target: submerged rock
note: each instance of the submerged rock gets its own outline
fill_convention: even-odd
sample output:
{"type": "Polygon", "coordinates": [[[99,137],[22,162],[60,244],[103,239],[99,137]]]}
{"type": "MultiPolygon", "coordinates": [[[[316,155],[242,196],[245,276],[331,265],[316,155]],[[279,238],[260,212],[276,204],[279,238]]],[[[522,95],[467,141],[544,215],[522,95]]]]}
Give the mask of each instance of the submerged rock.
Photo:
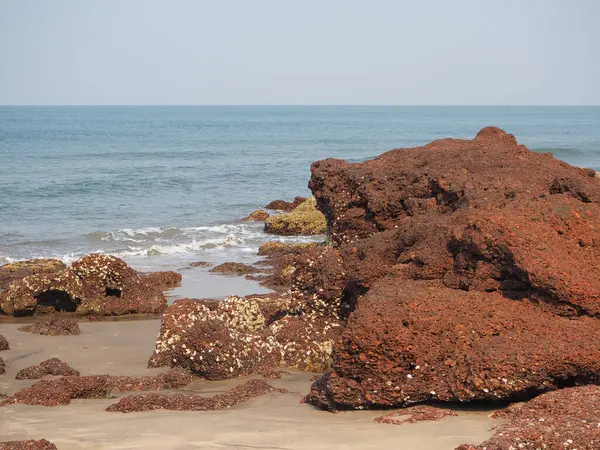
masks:
{"type": "Polygon", "coordinates": [[[31,259],[33,260],[28,260],[11,263],[0,266],[0,290],[5,289],[14,281],[33,275],[43,273],[49,274],[64,270],[66,266],[62,261],[54,259],[31,259]]]}
{"type": "Polygon", "coordinates": [[[266,220],[270,215],[269,213],[263,210],[256,210],[246,217],[241,220],[244,222],[254,222],[258,221],[261,222],[266,220]]]}
{"type": "Polygon", "coordinates": [[[41,273],[25,277],[10,284],[7,289],[0,294],[0,309],[6,314],[19,316],[49,313],[57,311],[67,311],[84,314],[119,315],[133,313],[157,313],[165,310],[167,302],[162,292],[168,277],[171,282],[175,277],[164,273],[160,275],[141,275],[117,257],[101,254],[91,254],[73,263],[71,267],[51,273],[41,273]]]}
{"type": "Polygon", "coordinates": [[[437,421],[447,417],[454,417],[458,415],[455,411],[448,409],[436,408],[426,405],[419,405],[403,410],[394,412],[377,418],[373,420],[378,423],[401,425],[407,423],[414,423],[422,421],[437,421]]]}
{"type": "Polygon", "coordinates": [[[492,417],[508,420],[507,423],[494,428],[494,435],[488,440],[478,445],[463,444],[456,450],[498,450],[527,448],[542,449],[596,449],[600,447],[600,386],[585,386],[568,388],[558,391],[546,393],[524,404],[518,404],[512,405],[507,409],[494,413],[492,417]]]}
{"type": "Polygon", "coordinates": [[[310,198],[299,205],[290,212],[269,217],[265,222],[265,232],[272,234],[283,235],[314,235],[326,233],[327,224],[324,216],[316,207],[316,202],[314,198],[310,198]]]}
{"type": "Polygon", "coordinates": [[[15,378],[20,380],[23,379],[39,379],[47,375],[62,376],[79,376],[79,372],[73,369],[58,358],[51,358],[40,363],[40,364],[28,367],[23,369],[18,372],[15,378]]]}
{"type": "Polygon", "coordinates": [[[600,184],[593,171],[573,167],[546,154],[535,153],[518,144],[514,136],[492,127],[481,130],[474,140],[443,139],[419,148],[393,150],[359,165],[331,159],[313,163],[310,185],[320,210],[325,214],[333,246],[310,249],[296,265],[292,289],[292,309],[301,314],[314,313],[349,323],[341,339],[333,346],[333,370],[315,383],[308,400],[329,409],[403,406],[427,400],[457,401],[522,399],[572,383],[597,383],[597,339],[600,321],[600,184]]]}
{"type": "Polygon", "coordinates": [[[19,328],[20,331],[43,335],[55,336],[80,335],[80,328],[77,322],[72,319],[55,317],[47,321],[39,322],[29,325],[25,325],[19,328]]]}
{"type": "Polygon", "coordinates": [[[262,380],[249,380],[242,384],[231,389],[227,392],[210,397],[196,394],[173,394],[169,395],[147,394],[126,397],[119,400],[119,402],[108,407],[106,411],[113,412],[121,412],[125,413],[154,410],[163,409],[167,410],[200,411],[212,411],[226,409],[254,398],[270,392],[288,393],[290,391],[275,388],[262,380]]]}

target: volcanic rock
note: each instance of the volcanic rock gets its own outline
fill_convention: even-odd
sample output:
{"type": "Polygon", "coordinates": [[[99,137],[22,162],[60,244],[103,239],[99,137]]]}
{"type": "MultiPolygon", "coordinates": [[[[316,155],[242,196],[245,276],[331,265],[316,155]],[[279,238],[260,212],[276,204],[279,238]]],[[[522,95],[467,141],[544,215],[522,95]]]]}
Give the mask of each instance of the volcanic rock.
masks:
{"type": "Polygon", "coordinates": [[[420,405],[394,412],[374,419],[375,422],[387,424],[400,425],[407,423],[414,423],[422,421],[437,421],[443,418],[457,416],[457,413],[449,409],[436,408],[426,405],[420,405]]]}
{"type": "Polygon", "coordinates": [[[120,315],[131,313],[159,313],[165,309],[167,303],[162,291],[162,286],[157,286],[156,279],[149,275],[142,276],[117,257],[101,254],[91,254],[73,263],[71,267],[52,273],[40,273],[15,281],[4,291],[0,294],[0,309],[6,314],[19,316],[48,313],[58,311],[68,311],[84,314],[120,315]]]}
{"type": "Polygon", "coordinates": [[[54,317],[47,321],[39,322],[29,325],[25,325],[19,328],[20,331],[43,335],[55,336],[80,335],[80,328],[77,322],[74,319],[54,317]]]}
{"type": "Polygon", "coordinates": [[[28,276],[43,273],[49,274],[64,270],[66,266],[62,261],[54,259],[31,259],[33,260],[28,260],[11,263],[0,266],[0,290],[6,289],[13,281],[19,280],[28,276]]]}
{"type": "Polygon", "coordinates": [[[242,219],[242,221],[247,222],[257,222],[255,221],[261,222],[266,220],[270,215],[269,213],[263,210],[256,210],[246,217],[242,219]]]}
{"type": "Polygon", "coordinates": [[[524,404],[511,405],[508,409],[494,413],[492,417],[497,418],[508,419],[509,422],[494,428],[495,433],[492,438],[479,445],[462,445],[456,450],[498,450],[527,448],[538,449],[596,449],[600,447],[600,386],[584,386],[568,388],[543,394],[524,404]]]}
{"type": "Polygon", "coordinates": [[[10,349],[9,344],[6,338],[2,335],[0,335],[0,351],[8,350],[10,349]]]}
{"type": "Polygon", "coordinates": [[[0,442],[0,450],[57,450],[56,445],[45,439],[35,440],[13,441],[0,442]]]}
{"type": "Polygon", "coordinates": [[[79,372],[57,358],[51,358],[36,365],[25,368],[19,371],[16,376],[16,379],[39,379],[46,375],[63,376],[79,376],[79,372]]]}
{"type": "Polygon", "coordinates": [[[600,186],[593,170],[575,168],[546,154],[531,152],[502,130],[486,127],[472,140],[443,139],[419,148],[392,150],[362,165],[331,159],[314,163],[310,185],[320,210],[325,214],[333,246],[310,249],[294,267],[291,310],[297,314],[317,314],[349,323],[341,339],[333,346],[333,370],[315,383],[308,401],[328,409],[403,406],[428,400],[457,401],[502,401],[523,399],[572,384],[598,383],[597,348],[600,308],[600,186]]]}
{"type": "Polygon", "coordinates": [[[198,411],[212,411],[226,409],[254,398],[270,392],[288,393],[290,391],[275,388],[262,380],[249,380],[242,384],[237,386],[222,394],[218,394],[212,397],[194,394],[174,394],[170,395],[146,394],[135,396],[123,397],[119,402],[108,407],[106,411],[115,412],[121,412],[125,413],[160,409],[173,410],[198,411]]]}
{"type": "Polygon", "coordinates": [[[149,362],[149,367],[172,366],[183,367],[198,375],[211,380],[232,378],[261,372],[266,367],[283,365],[300,369],[322,371],[331,366],[330,353],[333,341],[339,334],[339,325],[328,319],[321,320],[316,317],[286,317],[289,301],[284,294],[283,299],[274,297],[231,297],[222,301],[186,299],[177,301],[165,311],[155,350],[149,362]],[[264,318],[263,311],[269,315],[269,322],[264,318]]]}
{"type": "Polygon", "coordinates": [[[4,404],[18,403],[31,405],[54,406],[69,404],[72,399],[81,398],[108,398],[113,391],[124,392],[138,390],[154,390],[178,388],[187,385],[191,380],[191,375],[185,370],[175,368],[168,372],[153,376],[130,377],[124,376],[97,375],[91,376],[66,376],[58,379],[50,380],[43,379],[29,387],[25,388],[4,400],[4,404]]]}
{"type": "Polygon", "coordinates": [[[246,264],[234,262],[227,262],[214,267],[208,271],[212,273],[217,273],[235,275],[240,275],[259,272],[260,271],[256,268],[246,264]]]}
{"type": "Polygon", "coordinates": [[[321,212],[317,210],[315,198],[310,198],[299,205],[290,212],[272,216],[265,220],[265,232],[272,234],[283,235],[315,235],[325,233],[327,225],[325,218],[321,212]]]}
{"type": "Polygon", "coordinates": [[[159,290],[163,291],[175,288],[181,286],[182,275],[174,271],[157,271],[159,272],[139,273],[140,277],[145,281],[156,286],[159,290]]]}
{"type": "Polygon", "coordinates": [[[300,204],[307,200],[305,197],[300,197],[298,196],[294,198],[293,202],[289,202],[282,200],[275,200],[271,202],[265,206],[266,209],[284,211],[291,211],[297,207],[300,204]]]}

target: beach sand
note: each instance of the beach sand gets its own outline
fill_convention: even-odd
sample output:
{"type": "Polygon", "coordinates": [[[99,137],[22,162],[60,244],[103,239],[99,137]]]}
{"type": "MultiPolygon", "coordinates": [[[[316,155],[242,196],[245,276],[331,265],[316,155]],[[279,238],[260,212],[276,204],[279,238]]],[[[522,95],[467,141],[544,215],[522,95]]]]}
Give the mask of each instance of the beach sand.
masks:
{"type": "MultiPolygon", "coordinates": [[[[308,392],[312,374],[291,372],[278,380],[269,380],[270,384],[302,394],[271,393],[226,410],[213,412],[191,412],[157,411],[123,414],[103,411],[117,399],[74,400],[71,404],[54,408],[23,405],[0,406],[0,441],[45,438],[55,443],[60,450],[79,449],[181,449],[193,448],[214,449],[412,449],[449,450],[462,443],[480,443],[491,435],[490,428],[500,423],[487,418],[488,411],[459,411],[459,416],[446,418],[438,422],[423,422],[399,426],[372,422],[374,418],[383,415],[383,411],[359,411],[331,413],[316,410],[300,401],[302,395],[308,392]]],[[[80,323],[82,334],[77,336],[53,337],[41,336],[18,331],[19,324],[0,324],[0,331],[9,341],[11,349],[0,354],[7,363],[7,373],[0,376],[0,392],[10,394],[36,381],[30,380],[15,380],[15,374],[21,369],[52,357],[58,357],[85,375],[98,374],[127,375],[147,375],[159,373],[162,369],[146,369],[146,363],[153,350],[161,320],[80,323]]],[[[212,382],[197,379],[184,390],[210,395],[221,392],[241,383],[242,379],[212,382]]]]}

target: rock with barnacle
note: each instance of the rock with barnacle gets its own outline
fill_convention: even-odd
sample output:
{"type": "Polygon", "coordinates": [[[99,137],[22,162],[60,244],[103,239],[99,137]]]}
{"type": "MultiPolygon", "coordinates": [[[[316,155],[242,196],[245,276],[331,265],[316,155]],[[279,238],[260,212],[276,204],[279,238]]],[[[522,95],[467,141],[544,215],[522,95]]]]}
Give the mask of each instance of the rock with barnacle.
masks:
{"type": "Polygon", "coordinates": [[[57,450],[56,445],[49,441],[45,439],[38,440],[32,440],[12,441],[8,441],[0,442],[0,450],[57,450]]]}
{"type": "Polygon", "coordinates": [[[91,254],[73,263],[70,267],[50,273],[39,273],[14,281],[0,295],[0,308],[5,314],[21,316],[67,311],[81,314],[119,315],[133,313],[160,313],[166,308],[167,303],[162,291],[166,284],[172,284],[178,276],[161,274],[160,276],[142,276],[117,257],[101,254],[91,254]]]}
{"type": "Polygon", "coordinates": [[[530,151],[501,129],[490,127],[481,130],[473,140],[442,139],[418,148],[392,150],[360,165],[332,159],[313,163],[310,186],[320,211],[326,216],[332,246],[313,249],[294,268],[291,308],[299,314],[316,313],[348,322],[341,339],[334,344],[332,371],[316,382],[308,400],[327,409],[404,406],[428,400],[455,401],[503,401],[527,397],[574,383],[598,383],[598,318],[600,310],[600,183],[592,170],[573,167],[548,155],[530,151]]]}

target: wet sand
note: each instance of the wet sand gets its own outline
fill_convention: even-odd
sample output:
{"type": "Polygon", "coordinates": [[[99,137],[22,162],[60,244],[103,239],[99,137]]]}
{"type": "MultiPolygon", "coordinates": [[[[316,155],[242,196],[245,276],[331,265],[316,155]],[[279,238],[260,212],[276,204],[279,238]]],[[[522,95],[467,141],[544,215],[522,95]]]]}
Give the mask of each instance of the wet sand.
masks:
{"type": "MultiPolygon", "coordinates": [[[[11,405],[0,407],[0,441],[45,438],[55,443],[60,450],[79,449],[325,449],[397,449],[450,450],[462,443],[480,443],[491,435],[490,428],[500,423],[487,418],[486,411],[459,411],[459,417],[449,417],[437,422],[424,422],[399,426],[374,423],[373,418],[383,415],[381,411],[353,411],[334,414],[315,410],[308,405],[299,403],[302,395],[271,393],[227,410],[212,412],[190,412],[158,411],[124,414],[103,411],[117,399],[74,400],[70,405],[51,408],[25,405],[11,405]]],[[[51,337],[19,332],[17,324],[0,324],[0,331],[9,341],[11,349],[0,354],[7,363],[7,373],[0,376],[0,392],[10,394],[36,381],[30,380],[15,380],[15,374],[21,369],[52,357],[58,357],[85,375],[98,374],[127,375],[147,375],[159,373],[162,369],[147,369],[146,365],[153,348],[160,325],[160,320],[139,320],[127,322],[80,323],[82,334],[78,336],[51,337]]],[[[292,372],[278,380],[268,380],[272,385],[304,394],[308,391],[312,374],[292,372]]],[[[240,379],[214,382],[197,380],[184,389],[211,396],[241,383],[240,379]]]]}

